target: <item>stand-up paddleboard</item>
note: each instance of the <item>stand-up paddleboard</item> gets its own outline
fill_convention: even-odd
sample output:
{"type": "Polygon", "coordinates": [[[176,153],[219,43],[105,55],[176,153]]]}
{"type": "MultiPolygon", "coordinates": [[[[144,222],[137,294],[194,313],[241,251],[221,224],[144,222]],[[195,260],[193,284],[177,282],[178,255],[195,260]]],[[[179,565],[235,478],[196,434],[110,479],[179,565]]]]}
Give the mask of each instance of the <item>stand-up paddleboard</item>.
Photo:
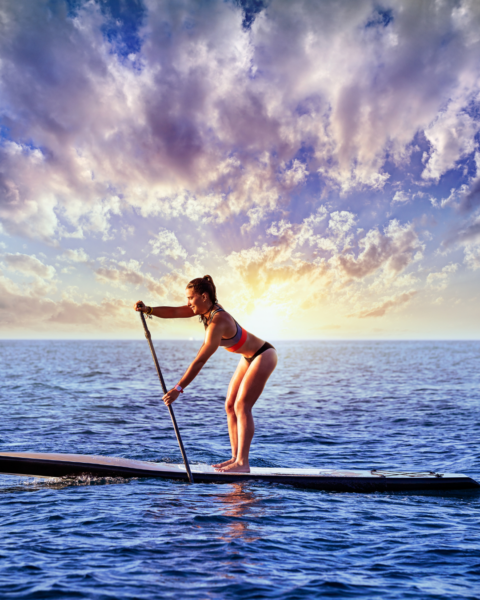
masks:
{"type": "MultiPolygon", "coordinates": [[[[443,490],[480,489],[480,484],[466,475],[431,472],[413,472],[374,470],[264,468],[252,467],[250,473],[218,473],[213,467],[205,465],[194,465],[191,470],[197,483],[234,483],[242,481],[252,481],[287,484],[301,487],[328,491],[353,492],[443,490]]],[[[0,473],[39,477],[62,477],[86,475],[101,477],[131,477],[172,479],[188,481],[188,475],[184,465],[161,463],[88,455],[36,453],[0,453],[0,473]]]]}

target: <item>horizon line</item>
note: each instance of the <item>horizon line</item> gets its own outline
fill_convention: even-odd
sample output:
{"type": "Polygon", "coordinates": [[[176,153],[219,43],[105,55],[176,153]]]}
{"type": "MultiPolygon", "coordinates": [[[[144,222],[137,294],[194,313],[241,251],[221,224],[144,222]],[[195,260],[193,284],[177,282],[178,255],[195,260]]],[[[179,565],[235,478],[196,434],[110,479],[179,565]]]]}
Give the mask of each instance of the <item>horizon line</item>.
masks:
{"type": "MultiPolygon", "coordinates": [[[[425,342],[429,341],[434,342],[479,342],[480,338],[346,338],[342,339],[336,338],[285,338],[271,340],[276,343],[287,342],[370,342],[374,341],[377,342],[381,341],[390,342],[425,342]]],[[[108,341],[125,342],[142,341],[142,338],[137,339],[131,338],[40,338],[0,338],[0,343],[4,341],[50,341],[54,342],[67,341],[82,341],[86,342],[93,341],[108,341]]],[[[197,339],[179,338],[156,338],[156,341],[169,341],[198,342],[203,341],[199,338],[197,339]]]]}

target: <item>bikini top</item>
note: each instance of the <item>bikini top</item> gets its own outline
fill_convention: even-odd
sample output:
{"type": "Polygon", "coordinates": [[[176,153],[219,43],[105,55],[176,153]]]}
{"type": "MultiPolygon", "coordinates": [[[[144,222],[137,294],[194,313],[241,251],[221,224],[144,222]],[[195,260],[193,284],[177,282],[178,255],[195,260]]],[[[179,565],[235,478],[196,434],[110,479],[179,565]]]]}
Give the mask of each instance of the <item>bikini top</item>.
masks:
{"type": "MultiPolygon", "coordinates": [[[[230,352],[234,352],[241,348],[244,344],[246,340],[248,335],[247,331],[238,324],[234,318],[236,326],[236,332],[233,337],[221,340],[220,345],[230,352]]],[[[219,312],[226,312],[221,306],[212,311],[208,320],[205,326],[206,329],[211,322],[215,314],[219,312]]]]}

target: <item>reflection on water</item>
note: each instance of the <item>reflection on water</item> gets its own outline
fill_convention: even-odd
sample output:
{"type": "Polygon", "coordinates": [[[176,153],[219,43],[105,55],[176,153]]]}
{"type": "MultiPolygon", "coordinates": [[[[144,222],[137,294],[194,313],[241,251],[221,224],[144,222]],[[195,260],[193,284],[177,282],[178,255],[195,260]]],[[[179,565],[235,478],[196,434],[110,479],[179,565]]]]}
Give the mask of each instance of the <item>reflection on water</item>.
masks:
{"type": "Polygon", "coordinates": [[[246,542],[254,542],[258,540],[259,536],[250,531],[250,527],[256,519],[261,519],[263,510],[260,503],[260,500],[256,498],[254,492],[245,484],[237,483],[239,484],[230,484],[223,486],[230,490],[226,493],[219,494],[214,497],[217,502],[224,505],[223,515],[230,518],[225,524],[225,531],[220,535],[220,539],[228,541],[234,538],[241,538],[246,542]],[[253,507],[257,508],[254,514],[252,511],[253,507]]]}

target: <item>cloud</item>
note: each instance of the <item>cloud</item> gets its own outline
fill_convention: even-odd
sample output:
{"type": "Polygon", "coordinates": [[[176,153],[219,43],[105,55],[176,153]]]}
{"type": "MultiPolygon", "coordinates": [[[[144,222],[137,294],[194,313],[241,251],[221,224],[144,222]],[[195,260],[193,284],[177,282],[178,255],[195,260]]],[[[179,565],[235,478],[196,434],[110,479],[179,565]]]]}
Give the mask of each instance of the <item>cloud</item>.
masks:
{"type": "Polygon", "coordinates": [[[457,247],[463,247],[464,253],[464,259],[463,261],[467,268],[474,270],[480,269],[480,214],[476,211],[460,226],[453,228],[443,241],[442,244],[445,253],[457,247]]]}
{"type": "Polygon", "coordinates": [[[85,332],[85,325],[89,331],[108,330],[131,327],[132,320],[127,309],[131,309],[131,303],[127,303],[122,299],[107,297],[98,302],[88,298],[80,298],[76,289],[76,299],[66,292],[61,299],[53,300],[45,295],[56,290],[50,281],[55,272],[34,257],[16,254],[17,255],[7,255],[6,259],[15,270],[27,275],[34,275],[34,282],[27,285],[15,282],[0,273],[0,327],[5,331],[28,327],[29,330],[42,331],[48,335],[55,331],[78,331],[85,332]],[[40,271],[46,279],[42,284],[39,273],[40,271]]]}
{"type": "Polygon", "coordinates": [[[464,261],[468,268],[472,270],[478,270],[480,267],[480,244],[469,244],[465,246],[464,253],[464,261]]]}
{"type": "Polygon", "coordinates": [[[343,237],[355,224],[356,220],[354,214],[348,211],[336,211],[331,213],[328,228],[333,231],[337,233],[339,237],[343,237]]]}
{"type": "MultiPolygon", "coordinates": [[[[457,192],[457,196],[460,201],[456,206],[461,213],[467,213],[478,207],[480,204],[480,152],[475,152],[476,175],[468,184],[463,184],[457,192]]],[[[450,198],[446,201],[450,200],[450,198]]]]}
{"type": "Polygon", "coordinates": [[[152,247],[151,254],[166,256],[173,259],[177,259],[181,258],[186,259],[188,254],[179,242],[174,232],[165,229],[161,229],[154,239],[149,241],[149,243],[152,247]]]}
{"type": "Polygon", "coordinates": [[[476,241],[480,235],[480,215],[475,214],[461,226],[454,229],[449,233],[442,244],[446,247],[456,244],[463,244],[476,241]]]}
{"type": "Polygon", "coordinates": [[[354,314],[348,315],[351,317],[363,318],[378,317],[382,317],[392,309],[405,304],[409,302],[417,293],[416,291],[410,291],[390,298],[382,303],[378,304],[373,308],[360,311],[354,314]]]}
{"type": "Polygon", "coordinates": [[[64,299],[53,304],[47,314],[49,314],[47,321],[53,324],[71,326],[79,326],[92,325],[96,328],[106,328],[112,326],[112,321],[117,320],[117,326],[124,327],[129,323],[126,314],[129,308],[131,310],[131,303],[128,303],[121,299],[111,298],[106,298],[99,302],[76,302],[70,299],[64,299]]]}
{"type": "Polygon", "coordinates": [[[480,204],[480,177],[478,177],[469,187],[466,192],[463,196],[460,208],[461,212],[467,212],[479,206],[480,204]]]}
{"type": "Polygon", "coordinates": [[[68,249],[59,256],[59,260],[64,261],[69,261],[79,263],[87,263],[90,259],[88,255],[82,247],[78,249],[68,249]]]}
{"type": "Polygon", "coordinates": [[[397,191],[394,196],[392,200],[392,204],[398,203],[403,204],[401,203],[406,203],[410,200],[410,196],[404,192],[402,191],[397,191]]]}
{"type": "MultiPolygon", "coordinates": [[[[317,278],[323,277],[327,271],[325,261],[321,258],[311,260],[306,258],[299,250],[304,246],[313,247],[318,245],[321,236],[315,233],[315,229],[322,225],[328,214],[324,206],[320,206],[316,211],[307,217],[300,224],[293,224],[284,219],[272,223],[267,230],[267,234],[275,238],[274,242],[255,246],[236,252],[232,252],[227,258],[227,262],[236,272],[253,295],[260,296],[271,288],[284,287],[289,284],[294,285],[301,281],[305,285],[317,278]]],[[[338,224],[339,229],[345,228],[350,217],[340,216],[336,215],[329,221],[338,224]]],[[[334,226],[335,234],[339,231],[334,226]]],[[[335,248],[335,241],[330,245],[335,248]]]]}
{"type": "Polygon", "coordinates": [[[426,164],[421,178],[438,181],[442,175],[454,168],[459,160],[474,153],[476,146],[475,137],[480,129],[480,123],[465,112],[465,96],[460,101],[452,102],[446,110],[438,115],[435,120],[424,132],[426,138],[430,145],[430,153],[425,153],[426,164]]]}
{"type": "MultiPolygon", "coordinates": [[[[198,253],[190,261],[186,260],[181,262],[175,269],[170,265],[164,265],[163,272],[155,275],[148,271],[149,265],[140,262],[134,259],[120,261],[110,258],[102,258],[100,267],[94,269],[96,280],[107,287],[118,288],[132,294],[132,285],[136,290],[137,299],[145,298],[149,293],[151,298],[147,303],[154,305],[160,301],[164,302],[185,303],[184,289],[189,281],[207,271],[206,267],[201,260],[205,258],[202,253],[198,253]]],[[[223,280],[220,268],[213,271],[219,273],[215,277],[217,289],[223,280]]],[[[149,266],[157,271],[158,269],[156,263],[149,266]]]]}
{"type": "Polygon", "coordinates": [[[136,285],[137,286],[144,283],[144,276],[140,274],[136,271],[128,268],[109,268],[99,267],[95,272],[99,281],[106,280],[122,284],[136,285]]]}
{"type": "Polygon", "coordinates": [[[479,3],[467,2],[422,5],[404,0],[388,2],[381,11],[373,0],[327,3],[300,0],[294,3],[277,0],[258,13],[249,31],[245,27],[245,16],[236,4],[221,1],[147,2],[134,51],[128,59],[119,41],[103,34],[110,25],[99,1],[77,3],[74,15],[61,3],[19,1],[3,4],[0,28],[0,110],[6,133],[0,147],[0,218],[6,231],[55,244],[61,236],[109,235],[113,220],[134,208],[143,216],[159,215],[222,223],[241,213],[255,227],[270,211],[283,210],[314,177],[319,177],[325,190],[338,189],[343,193],[364,189],[381,189],[389,179],[388,164],[407,165],[419,134],[426,140],[424,180],[436,181],[474,151],[478,121],[468,110],[478,97],[479,3]]]}
{"type": "Polygon", "coordinates": [[[253,304],[267,297],[281,295],[284,302],[297,303],[299,290],[306,290],[316,298],[316,302],[327,299],[331,301],[351,303],[359,292],[353,292],[350,286],[354,284],[361,287],[367,285],[365,280],[373,274],[377,274],[376,287],[387,288],[392,285],[410,285],[417,280],[411,275],[402,275],[411,264],[420,259],[423,246],[412,224],[401,225],[397,220],[392,220],[382,232],[375,228],[366,232],[361,229],[354,232],[356,216],[348,211],[332,211],[330,218],[323,207],[296,225],[285,219],[273,223],[267,231],[276,240],[229,254],[227,261],[243,284],[242,298],[253,304]],[[323,232],[316,232],[323,227],[323,232]]]}
{"type": "Polygon", "coordinates": [[[346,276],[358,279],[364,278],[382,268],[391,276],[396,276],[408,267],[417,258],[417,254],[421,251],[422,245],[412,224],[401,225],[397,220],[392,220],[384,230],[383,234],[376,228],[369,231],[358,243],[360,250],[357,256],[349,250],[335,257],[333,261],[339,270],[346,276]]]}
{"type": "MultiPolygon", "coordinates": [[[[2,258],[5,273],[12,272],[11,293],[43,299],[46,313],[53,317],[47,295],[64,292],[75,269],[79,288],[97,298],[99,289],[115,298],[133,287],[141,294],[180,302],[186,281],[211,271],[227,299],[251,307],[271,300],[287,314],[297,305],[308,311],[330,306],[344,314],[376,312],[420,286],[442,288],[453,274],[440,269],[430,274],[421,260],[424,252],[435,253],[446,230],[445,253],[462,247],[465,261],[457,269],[478,268],[480,185],[479,115],[480,95],[480,5],[470,0],[418,3],[407,0],[321,2],[276,0],[262,4],[185,0],[143,0],[131,32],[126,26],[128,11],[119,20],[108,12],[132,4],[85,1],[4,2],[0,9],[0,232],[11,251],[21,248],[25,258],[2,258]],[[390,220],[396,207],[409,218],[390,220]],[[435,231],[431,213],[435,211],[439,226],[435,231]]],[[[94,300],[72,291],[67,300],[89,311],[94,300]]]]}
{"type": "Polygon", "coordinates": [[[13,270],[28,276],[32,276],[45,279],[53,279],[56,273],[54,266],[46,265],[35,256],[18,253],[15,254],[7,253],[1,256],[7,265],[9,269],[13,270]]]}
{"type": "Polygon", "coordinates": [[[128,318],[128,310],[132,304],[116,298],[105,298],[101,302],[87,301],[78,301],[68,298],[54,301],[34,292],[26,293],[18,288],[9,280],[0,276],[0,324],[4,330],[16,329],[27,326],[31,329],[51,334],[53,330],[79,331],[84,332],[86,326],[92,331],[105,330],[131,327],[132,320],[128,318]]]}
{"type": "Polygon", "coordinates": [[[442,268],[441,272],[432,272],[428,274],[426,282],[427,286],[437,290],[443,290],[447,288],[448,280],[449,276],[457,271],[459,266],[457,263],[452,263],[442,268]]]}
{"type": "Polygon", "coordinates": [[[286,169],[283,175],[283,181],[287,189],[291,189],[304,182],[308,174],[305,164],[301,163],[299,160],[295,159],[290,169],[286,169]]]}
{"type": "Polygon", "coordinates": [[[142,268],[139,262],[133,259],[129,261],[121,261],[116,264],[113,260],[110,266],[96,268],[95,273],[98,281],[111,283],[123,289],[127,289],[133,285],[134,287],[144,286],[158,297],[164,298],[167,294],[167,289],[160,279],[155,278],[149,273],[142,272],[142,268]]]}

